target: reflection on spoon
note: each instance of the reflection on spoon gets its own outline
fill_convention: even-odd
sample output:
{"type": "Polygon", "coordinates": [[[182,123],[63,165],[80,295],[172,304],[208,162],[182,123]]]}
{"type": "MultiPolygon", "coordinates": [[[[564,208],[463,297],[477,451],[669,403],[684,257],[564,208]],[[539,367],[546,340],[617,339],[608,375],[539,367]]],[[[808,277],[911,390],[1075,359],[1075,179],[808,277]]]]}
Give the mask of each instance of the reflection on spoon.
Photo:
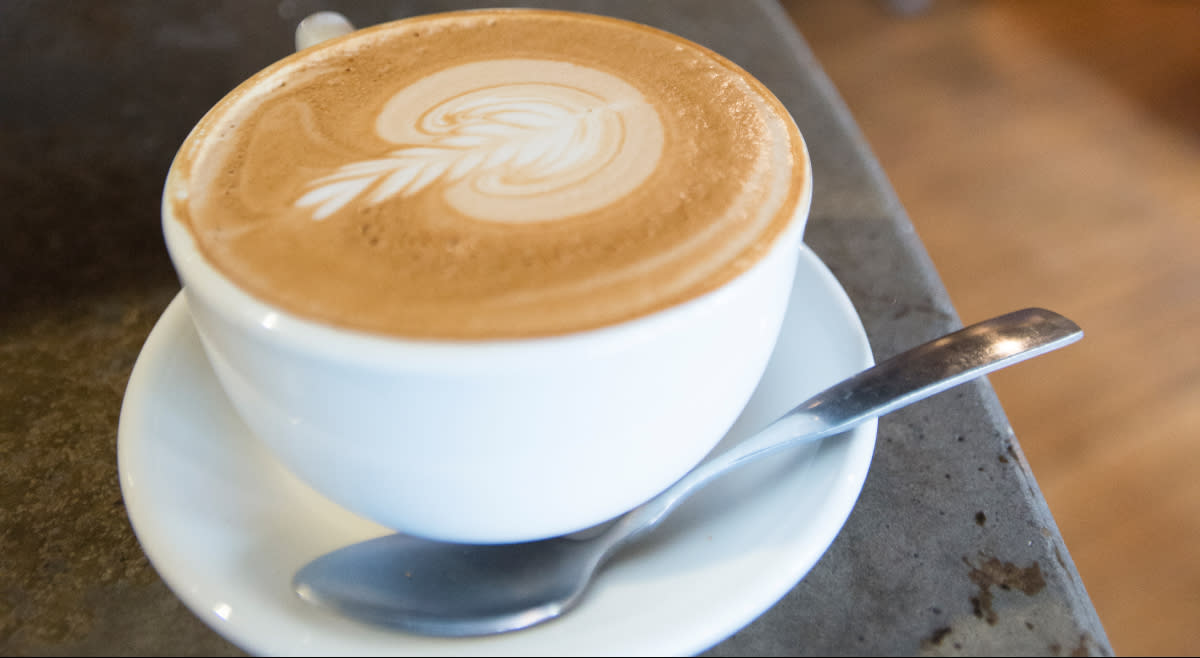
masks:
{"type": "Polygon", "coordinates": [[[319,557],[299,571],[292,582],[301,598],[359,620],[420,634],[455,637],[495,634],[532,626],[563,614],[579,602],[597,570],[620,547],[653,529],[691,493],[734,467],[787,446],[833,436],[875,418],[982,375],[1072,343],[1083,337],[1080,328],[1067,318],[1043,309],[1024,309],[961,329],[892,357],[813,396],[753,436],[701,464],[662,493],[598,531],[519,544],[479,545],[447,543],[398,534],[358,543],[319,557]]]}

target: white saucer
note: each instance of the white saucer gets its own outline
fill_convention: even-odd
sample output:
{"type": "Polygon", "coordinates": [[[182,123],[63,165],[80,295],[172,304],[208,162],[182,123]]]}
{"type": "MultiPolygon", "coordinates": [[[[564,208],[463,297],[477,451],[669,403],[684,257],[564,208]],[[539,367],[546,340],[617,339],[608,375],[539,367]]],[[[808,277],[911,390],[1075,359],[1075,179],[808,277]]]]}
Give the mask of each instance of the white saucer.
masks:
{"type": "MultiPolygon", "coordinates": [[[[118,456],[122,490],[133,528],[152,564],[187,606],[220,634],[249,653],[321,655],[679,655],[700,653],[736,632],[772,606],[812,568],[840,530],[861,491],[873,453],[877,424],[872,420],[847,435],[791,450],[761,463],[751,463],[696,494],[654,535],[614,558],[576,610],[552,622],[512,634],[470,639],[427,638],[363,625],[306,604],[288,586],[293,572],[315,556],[342,545],[387,533],[385,529],[336,507],[285,471],[248,432],[224,398],[199,344],[182,294],[172,302],[148,338],[130,378],[120,418],[118,456]]],[[[762,383],[726,441],[744,437],[820,389],[873,363],[861,321],[838,282],[814,253],[802,251],[789,313],[778,345],[762,383]]]]}

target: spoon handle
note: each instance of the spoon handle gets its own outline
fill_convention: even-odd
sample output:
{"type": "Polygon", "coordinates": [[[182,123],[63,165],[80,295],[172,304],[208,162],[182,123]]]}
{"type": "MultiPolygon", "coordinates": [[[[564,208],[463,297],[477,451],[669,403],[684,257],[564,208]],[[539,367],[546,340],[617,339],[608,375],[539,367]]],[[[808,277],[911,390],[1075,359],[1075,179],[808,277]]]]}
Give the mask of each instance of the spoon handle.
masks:
{"type": "Polygon", "coordinates": [[[719,455],[704,462],[660,494],[622,518],[608,530],[610,551],[657,525],[674,508],[707,481],[737,465],[789,445],[828,437],[980,376],[1073,343],[1081,338],[1084,332],[1072,321],[1046,309],[1030,308],[999,316],[964,328],[898,354],[828,388],[804,402],[756,434],[719,455]]]}

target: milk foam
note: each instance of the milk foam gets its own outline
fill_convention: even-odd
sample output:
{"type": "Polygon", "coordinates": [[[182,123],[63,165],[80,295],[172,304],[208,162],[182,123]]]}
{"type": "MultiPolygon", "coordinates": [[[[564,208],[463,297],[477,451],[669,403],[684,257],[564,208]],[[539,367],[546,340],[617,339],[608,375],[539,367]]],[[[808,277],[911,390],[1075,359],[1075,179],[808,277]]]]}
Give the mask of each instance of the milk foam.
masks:
{"type": "Polygon", "coordinates": [[[205,259],[246,292],[299,316],[373,333],[432,339],[486,339],[552,335],[606,326],[660,310],[717,288],[757,262],[805,209],[811,184],[803,142],[785,109],[760,83],[723,58],[678,37],[614,19],[536,10],[480,10],[407,19],[314,47],[270,67],[233,92],[207,115],[184,144],[168,178],[167,197],[174,217],[188,228],[205,259]]]}
{"type": "Polygon", "coordinates": [[[387,101],[374,124],[380,138],[400,146],[385,157],[349,163],[314,181],[295,205],[314,208],[313,219],[322,220],[363,196],[372,205],[398,196],[407,197],[437,185],[451,207],[472,218],[504,222],[544,221],[584,213],[609,205],[641,184],[656,169],[663,146],[663,127],[655,110],[636,89],[615,76],[590,68],[554,60],[509,59],[466,64],[439,71],[397,92],[387,101]]]}

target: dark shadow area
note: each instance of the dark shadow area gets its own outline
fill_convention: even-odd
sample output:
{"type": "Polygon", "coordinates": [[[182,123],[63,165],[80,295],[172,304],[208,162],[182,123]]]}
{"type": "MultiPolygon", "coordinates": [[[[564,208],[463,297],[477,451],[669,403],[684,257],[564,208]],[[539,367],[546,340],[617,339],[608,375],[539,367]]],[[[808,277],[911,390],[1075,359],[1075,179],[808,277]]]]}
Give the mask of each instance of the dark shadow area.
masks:
{"type": "MultiPolygon", "coordinates": [[[[7,3],[0,7],[0,117],[0,205],[4,208],[0,246],[0,325],[7,325],[26,313],[128,290],[177,285],[163,245],[159,220],[160,193],[168,165],[191,125],[235,83],[289,46],[286,32],[271,40],[229,32],[219,18],[221,12],[250,11],[251,3],[214,4],[200,15],[194,7],[167,3],[7,3]],[[234,47],[243,41],[258,42],[257,48],[234,47]]],[[[267,31],[276,21],[261,21],[267,31]]]]}

